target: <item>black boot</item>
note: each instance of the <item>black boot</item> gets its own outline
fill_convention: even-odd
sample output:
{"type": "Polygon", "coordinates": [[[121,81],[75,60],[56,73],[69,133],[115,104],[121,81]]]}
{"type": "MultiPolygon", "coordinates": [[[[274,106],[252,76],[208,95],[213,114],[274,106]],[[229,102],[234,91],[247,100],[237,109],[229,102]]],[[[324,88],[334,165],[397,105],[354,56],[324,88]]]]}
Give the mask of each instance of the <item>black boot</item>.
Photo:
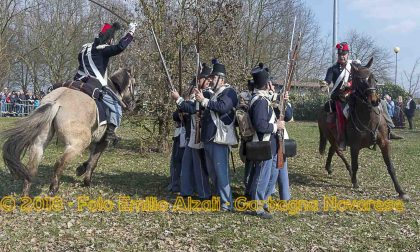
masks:
{"type": "Polygon", "coordinates": [[[120,140],[120,139],[115,133],[116,126],[113,124],[108,124],[105,134],[106,134],[105,139],[107,141],[113,145],[114,147],[120,140]]]}

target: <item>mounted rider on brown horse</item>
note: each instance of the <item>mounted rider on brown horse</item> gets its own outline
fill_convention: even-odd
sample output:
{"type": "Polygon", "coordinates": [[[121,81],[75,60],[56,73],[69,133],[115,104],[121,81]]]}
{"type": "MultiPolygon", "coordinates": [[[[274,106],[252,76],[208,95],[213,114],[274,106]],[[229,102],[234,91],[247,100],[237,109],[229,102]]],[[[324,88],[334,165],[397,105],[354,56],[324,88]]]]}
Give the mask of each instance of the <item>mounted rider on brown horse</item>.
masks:
{"type": "MultiPolygon", "coordinates": [[[[348,73],[351,78],[351,85],[347,85],[346,88],[335,87],[341,90],[349,91],[347,100],[350,102],[346,107],[346,112],[348,119],[344,125],[339,137],[340,142],[345,135],[351,151],[351,168],[339,147],[337,143],[337,131],[330,125],[334,125],[335,120],[333,112],[330,110],[332,103],[328,103],[321,108],[318,120],[320,135],[319,151],[322,155],[325,151],[327,138],[330,143],[330,146],[325,167],[328,173],[332,173],[331,166],[331,160],[334,153],[338,154],[345,164],[348,171],[351,177],[352,183],[354,188],[358,188],[357,176],[358,164],[358,156],[361,149],[366,148],[374,149],[376,145],[380,147],[388,172],[394,184],[395,189],[401,198],[405,200],[409,199],[408,195],[403,192],[397,180],[394,167],[390,157],[390,152],[389,129],[387,123],[386,116],[389,116],[386,110],[382,108],[376,89],[376,81],[373,75],[369,69],[373,61],[373,57],[365,67],[354,63],[350,63],[348,73]]],[[[337,113],[341,113],[340,106],[335,106],[337,113]]],[[[341,50],[346,48],[343,44],[341,50]]],[[[345,58],[340,55],[341,59],[345,58]]],[[[332,98],[335,91],[334,88],[332,98]]]]}

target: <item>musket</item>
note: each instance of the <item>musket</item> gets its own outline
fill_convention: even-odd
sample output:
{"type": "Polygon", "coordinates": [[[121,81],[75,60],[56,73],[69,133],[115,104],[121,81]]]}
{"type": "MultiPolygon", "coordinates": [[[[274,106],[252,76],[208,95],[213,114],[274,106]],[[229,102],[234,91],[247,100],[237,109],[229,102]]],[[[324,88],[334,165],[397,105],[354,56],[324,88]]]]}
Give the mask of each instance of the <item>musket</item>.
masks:
{"type": "MultiPolygon", "coordinates": [[[[195,48],[196,54],[196,82],[195,84],[196,88],[200,89],[199,82],[199,75],[201,71],[200,56],[200,36],[199,29],[200,21],[198,13],[197,15],[197,35],[195,48]]],[[[195,117],[196,115],[195,135],[195,144],[197,144],[201,142],[201,118],[200,103],[197,101],[195,101],[196,110],[195,117]]],[[[198,0],[196,0],[196,9],[198,6],[198,0]]]]}
{"type": "MultiPolygon", "coordinates": [[[[279,106],[280,115],[278,120],[283,121],[285,116],[286,104],[284,98],[286,92],[290,91],[292,83],[295,68],[300,47],[302,33],[300,31],[296,44],[293,49],[293,46],[294,33],[296,21],[296,16],[295,18],[292,36],[291,44],[288,55],[287,70],[285,81],[282,92],[280,96],[279,106]]],[[[283,155],[284,151],[284,129],[279,129],[277,133],[278,135],[278,143],[277,164],[277,168],[284,168],[284,159],[283,155]]]]}
{"type": "Polygon", "coordinates": [[[287,57],[286,68],[285,79],[284,83],[286,84],[288,80],[289,69],[290,65],[290,59],[293,47],[293,43],[294,39],[295,30],[297,18],[297,16],[295,16],[293,26],[291,39],[288,53],[287,57]]]}
{"type": "MultiPolygon", "coordinates": [[[[181,40],[178,52],[179,56],[178,65],[178,81],[179,94],[180,94],[184,93],[182,91],[182,40],[181,40]]],[[[179,118],[180,118],[182,124],[184,124],[184,118],[181,110],[179,106],[180,105],[177,105],[177,109],[179,114],[179,118]]]]}
{"type": "Polygon", "coordinates": [[[182,91],[182,53],[183,47],[182,40],[181,40],[178,53],[179,60],[178,61],[178,86],[179,92],[180,94],[184,93],[182,91]]]}

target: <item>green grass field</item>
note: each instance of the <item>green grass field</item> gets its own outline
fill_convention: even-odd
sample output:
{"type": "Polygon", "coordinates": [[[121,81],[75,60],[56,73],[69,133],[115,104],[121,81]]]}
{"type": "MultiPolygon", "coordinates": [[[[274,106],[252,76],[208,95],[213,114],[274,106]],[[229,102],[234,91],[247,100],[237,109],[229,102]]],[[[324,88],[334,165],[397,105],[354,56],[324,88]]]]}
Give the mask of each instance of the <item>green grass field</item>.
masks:
{"type": "MultiPolygon", "coordinates": [[[[137,125],[126,120],[119,132],[123,139],[119,146],[108,150],[100,160],[90,188],[82,187],[82,180],[75,175],[76,167],[87,158],[87,153],[73,161],[64,173],[58,195],[63,199],[65,207],[63,211],[53,212],[45,211],[25,213],[18,208],[12,212],[0,211],[0,251],[135,251],[150,250],[173,251],[177,250],[188,251],[249,251],[253,250],[264,251],[419,251],[420,201],[420,130],[395,130],[406,139],[392,142],[392,156],[400,183],[411,198],[410,202],[404,204],[404,212],[393,211],[382,213],[377,211],[361,212],[352,211],[336,212],[324,212],[322,208],[324,195],[335,196],[339,199],[388,199],[397,200],[395,191],[379,151],[362,150],[360,157],[359,179],[360,189],[352,189],[349,176],[342,162],[335,156],[333,160],[333,175],[329,177],[324,169],[325,157],[318,155],[318,129],[316,124],[311,122],[292,122],[288,124],[289,133],[298,143],[298,155],[289,161],[289,175],[293,199],[317,200],[320,204],[319,211],[293,214],[276,210],[273,220],[263,220],[242,212],[228,213],[205,213],[153,212],[130,213],[118,211],[104,212],[77,211],[77,197],[83,194],[95,200],[99,197],[117,202],[120,195],[143,199],[149,195],[173,204],[176,196],[165,191],[169,176],[169,154],[139,153],[140,131],[137,125]],[[72,208],[68,202],[76,203],[72,208]]],[[[32,189],[32,196],[47,194],[54,163],[62,151],[62,146],[53,141],[45,153],[36,182],[32,189]]],[[[9,195],[17,198],[21,191],[22,182],[13,180],[2,162],[0,168],[0,198],[9,195]]],[[[233,174],[232,185],[235,196],[242,195],[243,166],[236,157],[237,172],[233,174]]],[[[0,130],[10,127],[16,119],[0,118],[0,130]]],[[[420,129],[420,115],[416,115],[417,124],[420,129]]]]}

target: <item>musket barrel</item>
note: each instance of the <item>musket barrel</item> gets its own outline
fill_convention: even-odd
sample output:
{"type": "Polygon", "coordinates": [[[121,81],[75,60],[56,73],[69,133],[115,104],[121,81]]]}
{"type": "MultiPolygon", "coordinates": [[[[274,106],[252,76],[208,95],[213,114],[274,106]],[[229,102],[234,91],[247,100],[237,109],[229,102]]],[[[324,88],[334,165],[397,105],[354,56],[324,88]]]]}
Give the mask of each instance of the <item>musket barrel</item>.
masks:
{"type": "MultiPolygon", "coordinates": [[[[288,65],[288,70],[286,78],[286,82],[285,82],[283,87],[283,91],[280,98],[279,107],[280,113],[279,120],[284,120],[284,118],[286,106],[284,99],[284,94],[291,89],[292,82],[294,71],[296,66],[296,62],[298,55],[300,47],[302,33],[300,31],[297,41],[293,50],[292,57],[290,60],[291,61],[289,67],[288,65]]],[[[278,137],[278,146],[279,144],[277,155],[277,168],[283,168],[284,166],[283,148],[284,140],[284,131],[285,130],[281,129],[277,131],[278,137]]]]}

